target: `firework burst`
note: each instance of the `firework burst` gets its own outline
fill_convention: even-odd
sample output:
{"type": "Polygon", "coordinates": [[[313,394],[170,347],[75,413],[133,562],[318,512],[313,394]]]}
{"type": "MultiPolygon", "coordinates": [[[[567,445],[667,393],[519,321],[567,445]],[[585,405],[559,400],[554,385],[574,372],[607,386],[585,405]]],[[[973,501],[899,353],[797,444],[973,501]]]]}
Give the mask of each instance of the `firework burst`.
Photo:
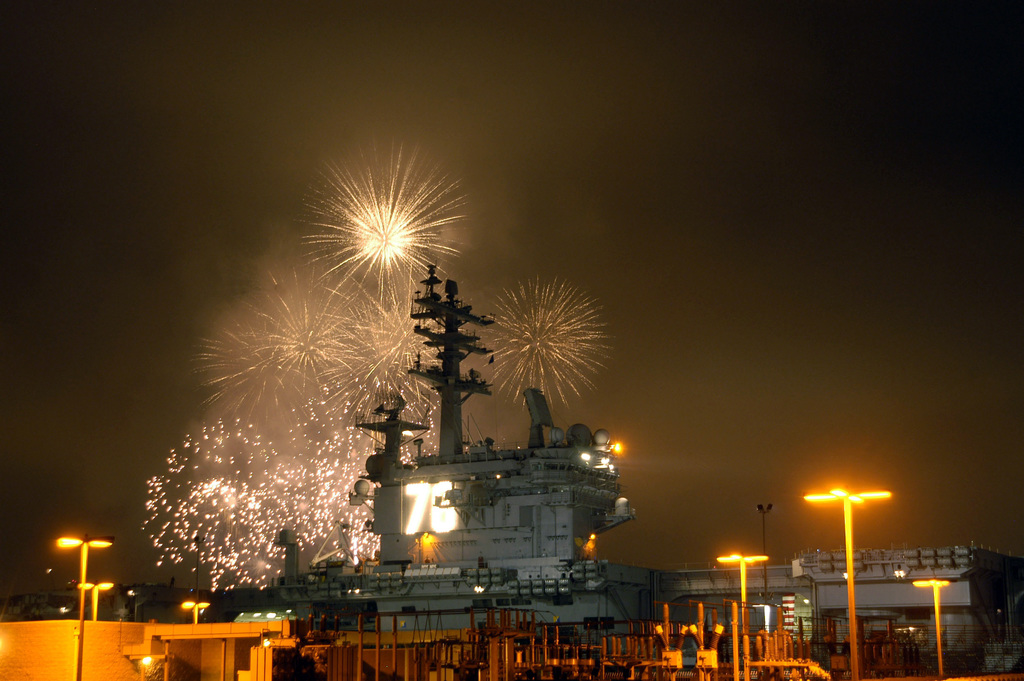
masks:
{"type": "Polygon", "coordinates": [[[198,358],[207,376],[207,385],[214,390],[209,401],[226,413],[244,421],[265,420],[292,412],[318,397],[328,386],[336,383],[347,374],[352,362],[352,347],[346,343],[346,313],[352,297],[340,292],[312,270],[293,270],[286,276],[271,275],[268,283],[243,306],[243,310],[212,339],[206,341],[198,358]]]}
{"type": "Polygon", "coordinates": [[[345,402],[349,411],[358,417],[368,413],[378,404],[400,394],[405,401],[409,413],[421,417],[431,406],[432,391],[411,377],[408,372],[415,362],[422,347],[422,338],[415,333],[410,317],[410,309],[414,286],[410,282],[403,285],[386,287],[379,296],[358,288],[352,297],[346,328],[346,343],[351,349],[351,371],[328,391],[328,403],[345,402]]]}
{"type": "Polygon", "coordinates": [[[247,306],[246,324],[233,326],[227,342],[206,351],[205,363],[230,368],[216,385],[219,399],[248,414],[260,412],[257,426],[236,418],[231,426],[219,419],[170,454],[167,473],[149,479],[146,529],[160,553],[162,562],[179,563],[194,556],[194,536],[208,537],[201,547],[203,563],[216,587],[266,583],[279,573],[284,550],[273,543],[280,529],[296,530],[307,556],[329,536],[336,520],[348,524],[351,547],[361,557],[373,555],[379,539],[364,527],[370,515],[365,507],[349,507],[346,497],[361,473],[373,445],[353,427],[377,404],[401,395],[418,419],[428,411],[432,394],[407,375],[421,344],[409,317],[412,283],[401,289],[388,286],[380,296],[366,291],[352,277],[330,285],[322,279],[294,277],[247,306]]]}
{"type": "Polygon", "coordinates": [[[400,146],[385,157],[374,151],[369,158],[360,158],[358,164],[350,167],[329,166],[319,187],[313,190],[308,201],[313,223],[321,231],[308,239],[315,249],[317,259],[328,260],[332,270],[347,269],[374,274],[382,282],[411,277],[412,273],[439,259],[458,253],[445,238],[445,229],[463,218],[459,212],[464,203],[456,182],[450,180],[438,168],[419,161],[417,152],[404,152],[400,146]]]}
{"type": "Polygon", "coordinates": [[[564,404],[569,393],[579,396],[581,388],[593,389],[591,377],[602,365],[609,352],[608,340],[596,301],[566,282],[557,280],[545,283],[536,279],[522,284],[514,289],[506,289],[498,299],[493,336],[498,351],[493,375],[495,383],[503,394],[516,398],[526,387],[538,387],[550,396],[556,394],[564,404]]]}
{"type": "Polygon", "coordinates": [[[198,437],[187,439],[181,448],[170,453],[167,473],[148,480],[147,519],[143,526],[161,553],[161,562],[178,564],[195,556],[194,536],[207,537],[200,548],[202,563],[215,588],[264,584],[281,572],[283,549],[273,543],[282,528],[294,529],[300,538],[304,555],[308,558],[330,532],[336,519],[351,525],[350,540],[354,553],[365,559],[377,549],[376,537],[362,528],[370,516],[366,507],[349,507],[347,495],[363,470],[363,463],[372,448],[351,426],[341,426],[329,417],[314,413],[309,421],[299,425],[278,442],[264,440],[252,426],[228,425],[220,421],[204,428],[198,437]]]}

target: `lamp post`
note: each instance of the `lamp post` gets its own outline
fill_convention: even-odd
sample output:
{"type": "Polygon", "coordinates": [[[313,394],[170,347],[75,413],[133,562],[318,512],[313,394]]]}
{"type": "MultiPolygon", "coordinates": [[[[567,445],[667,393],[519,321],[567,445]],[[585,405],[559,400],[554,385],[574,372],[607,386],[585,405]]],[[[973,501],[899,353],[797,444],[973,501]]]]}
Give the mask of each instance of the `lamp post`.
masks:
{"type": "Polygon", "coordinates": [[[735,553],[728,556],[721,556],[717,558],[718,561],[726,564],[733,563],[738,563],[740,570],[741,594],[741,606],[743,625],[744,648],[743,652],[744,668],[744,677],[746,681],[749,681],[750,675],[749,658],[750,654],[747,621],[746,598],[746,570],[749,563],[759,562],[768,560],[768,556],[764,555],[750,556],[745,556],[735,553]]]}
{"type": "MultiPolygon", "coordinates": [[[[774,508],[772,502],[766,505],[758,504],[756,508],[762,517],[762,553],[767,555],[766,544],[766,526],[765,519],[767,514],[774,508]]],[[[765,605],[768,605],[768,586],[767,561],[765,561],[763,567],[764,584],[763,601],[765,605]]]]}
{"type": "Polygon", "coordinates": [[[199,611],[210,606],[210,602],[185,601],[181,607],[186,610],[191,610],[193,615],[193,624],[198,624],[199,611]]]}
{"type": "Polygon", "coordinates": [[[745,607],[746,599],[746,583],[747,585],[746,573],[747,565],[751,563],[767,561],[769,556],[765,555],[745,556],[735,553],[728,556],[721,556],[716,559],[723,563],[739,563],[741,580],[741,602],[745,607]]]}
{"type": "Polygon", "coordinates": [[[101,582],[98,584],[84,584],[79,586],[80,589],[90,591],[92,592],[92,621],[96,623],[96,612],[99,608],[99,592],[114,588],[114,582],[101,582]]]}
{"type": "Polygon", "coordinates": [[[862,503],[867,499],[882,499],[891,497],[891,492],[887,491],[864,492],[855,494],[851,494],[842,489],[836,488],[825,494],[809,494],[804,496],[805,500],[813,502],[834,501],[839,500],[843,501],[845,534],[845,548],[847,568],[847,580],[849,623],[851,681],[859,681],[859,662],[858,639],[855,606],[855,598],[852,527],[852,503],[862,503]]]}
{"type": "Polygon", "coordinates": [[[71,537],[61,537],[56,541],[58,548],[73,548],[80,547],[80,613],[78,633],[76,670],[76,681],[82,681],[84,643],[85,601],[85,590],[84,586],[87,582],[87,564],[89,548],[105,548],[112,545],[114,538],[110,536],[91,538],[86,534],[83,538],[71,537]]]}
{"type": "Polygon", "coordinates": [[[929,579],[927,580],[915,580],[912,584],[916,587],[931,587],[933,591],[934,604],[936,621],[936,632],[938,663],[938,673],[940,677],[944,677],[943,664],[943,659],[941,637],[941,619],[940,588],[947,586],[951,583],[947,580],[929,579]]]}

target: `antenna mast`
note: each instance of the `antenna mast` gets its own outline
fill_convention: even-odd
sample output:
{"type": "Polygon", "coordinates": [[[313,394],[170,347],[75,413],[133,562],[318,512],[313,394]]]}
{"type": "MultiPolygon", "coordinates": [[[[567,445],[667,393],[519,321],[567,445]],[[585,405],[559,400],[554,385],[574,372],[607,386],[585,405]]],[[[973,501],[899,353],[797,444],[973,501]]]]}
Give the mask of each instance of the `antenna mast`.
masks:
{"type": "Polygon", "coordinates": [[[436,356],[440,363],[424,367],[418,361],[408,373],[430,382],[441,397],[441,414],[439,428],[439,457],[453,458],[463,452],[461,405],[473,394],[490,395],[490,385],[473,369],[465,376],[461,375],[460,363],[470,354],[486,354],[490,351],[479,344],[480,337],[459,330],[466,323],[484,326],[494,323],[492,319],[471,314],[472,307],[459,301],[457,283],[451,279],[444,282],[444,297],[434,289],[441,281],[436,275],[436,265],[429,265],[427,279],[421,281],[425,288],[424,294],[414,300],[411,319],[433,321],[436,326],[429,326],[417,323],[413,331],[425,338],[424,346],[437,349],[436,356]]]}

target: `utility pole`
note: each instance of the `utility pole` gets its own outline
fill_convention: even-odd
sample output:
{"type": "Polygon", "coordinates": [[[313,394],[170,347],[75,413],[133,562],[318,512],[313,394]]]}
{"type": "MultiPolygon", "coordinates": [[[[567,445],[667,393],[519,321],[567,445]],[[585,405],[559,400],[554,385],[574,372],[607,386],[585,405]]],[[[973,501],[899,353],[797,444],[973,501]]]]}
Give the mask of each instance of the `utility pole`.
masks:
{"type": "MultiPolygon", "coordinates": [[[[766,543],[766,525],[765,523],[766,515],[772,510],[773,504],[769,503],[767,505],[761,504],[757,504],[757,511],[762,515],[762,553],[767,556],[766,543]]],[[[764,605],[768,605],[768,588],[767,561],[764,562],[763,569],[764,584],[763,601],[764,605]]]]}

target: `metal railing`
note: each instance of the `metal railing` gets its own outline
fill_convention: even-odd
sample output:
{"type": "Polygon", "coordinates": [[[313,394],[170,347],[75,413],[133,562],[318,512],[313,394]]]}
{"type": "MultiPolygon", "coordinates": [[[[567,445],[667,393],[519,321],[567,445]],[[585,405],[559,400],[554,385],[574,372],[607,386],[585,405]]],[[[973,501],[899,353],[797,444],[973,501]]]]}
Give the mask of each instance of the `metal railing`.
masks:
{"type": "MultiPolygon", "coordinates": [[[[861,677],[868,678],[903,676],[934,675],[938,669],[935,625],[880,624],[870,622],[865,624],[861,654],[861,677]]],[[[942,629],[943,666],[946,675],[985,674],[1024,672],[1024,627],[994,628],[971,625],[944,625],[942,629]]],[[[812,656],[822,667],[833,670],[834,679],[848,677],[848,644],[848,624],[845,620],[804,619],[805,632],[812,632],[812,656]]]]}

